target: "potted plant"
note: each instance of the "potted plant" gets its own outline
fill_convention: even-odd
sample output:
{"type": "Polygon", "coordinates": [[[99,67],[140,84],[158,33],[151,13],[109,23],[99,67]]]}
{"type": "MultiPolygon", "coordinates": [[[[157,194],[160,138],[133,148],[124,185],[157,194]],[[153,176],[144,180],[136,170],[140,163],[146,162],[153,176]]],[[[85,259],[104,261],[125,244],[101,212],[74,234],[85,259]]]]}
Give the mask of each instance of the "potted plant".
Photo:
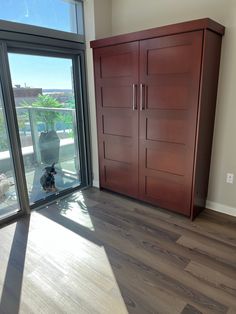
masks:
{"type": "Polygon", "coordinates": [[[60,108],[63,106],[57,100],[49,95],[38,95],[37,99],[32,103],[32,107],[36,108],[35,113],[37,121],[44,122],[46,127],[46,131],[41,133],[39,139],[39,148],[41,156],[41,162],[47,164],[58,163],[59,159],[60,140],[56,132],[55,127],[55,122],[61,119],[61,114],[53,109],[56,108],[60,108]]]}

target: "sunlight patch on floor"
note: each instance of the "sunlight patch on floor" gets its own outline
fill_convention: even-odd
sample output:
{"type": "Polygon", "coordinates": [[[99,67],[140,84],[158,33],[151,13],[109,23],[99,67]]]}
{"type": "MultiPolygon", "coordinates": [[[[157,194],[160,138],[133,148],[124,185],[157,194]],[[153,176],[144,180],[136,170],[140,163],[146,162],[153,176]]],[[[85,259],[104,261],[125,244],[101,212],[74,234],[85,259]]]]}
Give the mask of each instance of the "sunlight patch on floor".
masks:
{"type": "Polygon", "coordinates": [[[6,273],[10,255],[11,251],[12,243],[14,238],[16,226],[16,223],[14,223],[7,227],[9,230],[7,236],[5,233],[4,228],[1,228],[0,231],[0,296],[2,296],[4,280],[5,280],[6,273]]]}
{"type": "MultiPolygon", "coordinates": [[[[11,286],[11,294],[17,295],[17,291],[13,292],[16,286],[19,292],[19,313],[36,313],[40,309],[44,314],[65,312],[66,313],[112,313],[116,314],[128,313],[117,282],[104,247],[94,243],[56,223],[40,214],[35,212],[31,215],[29,232],[28,237],[21,234],[19,241],[21,242],[25,240],[24,244],[25,248],[24,252],[20,252],[21,244],[15,246],[11,249],[12,239],[14,236],[14,229],[10,230],[9,234],[1,245],[5,250],[4,256],[8,256],[14,257],[14,261],[1,260],[1,280],[0,285],[2,286],[4,282],[4,276],[9,262],[14,266],[14,271],[18,271],[18,255],[25,254],[24,258],[20,256],[20,260],[24,261],[23,265],[24,269],[22,279],[19,275],[17,286],[12,282],[5,282],[5,292],[7,285],[11,286]],[[13,248],[16,252],[11,252],[13,248]]],[[[23,228],[19,232],[24,233],[23,228]]],[[[12,277],[8,275],[8,280],[12,277]]]]}
{"type": "MultiPolygon", "coordinates": [[[[57,206],[60,211],[60,214],[73,221],[91,230],[92,231],[94,231],[94,226],[92,222],[91,218],[89,214],[88,207],[90,205],[81,192],[79,192],[74,194],[70,197],[69,198],[63,199],[57,202],[57,206]]],[[[97,202],[91,201],[93,206],[97,204],[97,202]]]]}

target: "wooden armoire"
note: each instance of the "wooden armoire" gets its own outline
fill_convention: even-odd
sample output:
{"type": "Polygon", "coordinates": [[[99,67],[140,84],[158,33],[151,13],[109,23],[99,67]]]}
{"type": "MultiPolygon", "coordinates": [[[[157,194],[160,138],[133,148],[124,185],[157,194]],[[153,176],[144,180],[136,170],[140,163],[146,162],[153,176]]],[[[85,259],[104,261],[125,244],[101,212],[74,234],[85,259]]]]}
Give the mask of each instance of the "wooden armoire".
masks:
{"type": "Polygon", "coordinates": [[[90,43],[93,49],[96,97],[99,156],[100,186],[107,189],[183,214],[193,219],[205,206],[207,194],[213,132],[222,36],[224,32],[224,27],[208,18],[191,21],[93,41],[90,43]]]}

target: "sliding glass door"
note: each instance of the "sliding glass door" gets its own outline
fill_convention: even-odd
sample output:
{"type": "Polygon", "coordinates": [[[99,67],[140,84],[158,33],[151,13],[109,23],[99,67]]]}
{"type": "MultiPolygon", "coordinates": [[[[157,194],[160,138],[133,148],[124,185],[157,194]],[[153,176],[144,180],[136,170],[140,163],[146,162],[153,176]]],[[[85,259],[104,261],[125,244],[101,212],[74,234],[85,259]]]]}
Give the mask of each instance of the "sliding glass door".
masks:
{"type": "Polygon", "coordinates": [[[81,104],[76,103],[73,65],[73,58],[25,54],[13,52],[8,54],[12,87],[14,98],[14,105],[17,118],[19,134],[28,194],[30,204],[34,204],[51,196],[72,188],[78,187],[81,183],[81,162],[80,153],[81,149],[79,139],[77,113],[81,115],[80,108],[81,104]]]}
{"type": "Polygon", "coordinates": [[[18,196],[14,169],[13,165],[11,148],[10,148],[5,113],[1,87],[0,88],[0,220],[17,213],[20,209],[18,201],[18,196]]]}
{"type": "Polygon", "coordinates": [[[85,68],[85,43],[83,21],[83,9],[82,0],[71,1],[57,0],[55,4],[49,8],[45,16],[45,10],[46,1],[31,4],[32,1],[18,1],[21,5],[16,11],[20,14],[18,18],[8,10],[4,10],[4,15],[0,21],[0,223],[8,221],[12,216],[16,217],[33,209],[53,201],[83,187],[90,186],[92,179],[88,110],[86,97],[85,68]],[[47,20],[51,13],[55,14],[54,21],[47,20]]]}
{"type": "Polygon", "coordinates": [[[90,157],[86,100],[83,50],[79,50],[80,44],[71,44],[72,48],[67,47],[67,42],[54,41],[57,46],[50,45],[52,40],[41,39],[45,44],[37,44],[1,41],[0,46],[0,222],[5,218],[25,212],[29,213],[31,209],[40,206],[90,184],[91,180],[90,157]]]}

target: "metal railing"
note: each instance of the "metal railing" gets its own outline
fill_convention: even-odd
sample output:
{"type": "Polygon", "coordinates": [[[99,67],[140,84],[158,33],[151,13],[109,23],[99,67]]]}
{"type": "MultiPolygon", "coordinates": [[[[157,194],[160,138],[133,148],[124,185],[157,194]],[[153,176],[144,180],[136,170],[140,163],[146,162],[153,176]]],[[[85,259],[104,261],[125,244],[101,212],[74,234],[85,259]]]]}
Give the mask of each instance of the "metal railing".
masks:
{"type": "MultiPolygon", "coordinates": [[[[39,137],[41,132],[47,131],[46,122],[40,120],[36,115],[40,112],[52,112],[60,114],[59,118],[55,118],[54,125],[54,130],[57,132],[69,130],[73,131],[74,137],[74,141],[75,149],[78,153],[79,150],[77,136],[77,132],[76,113],[75,109],[67,108],[28,107],[24,106],[17,106],[16,109],[17,114],[19,131],[21,135],[21,137],[28,134],[31,135],[33,150],[35,157],[35,161],[40,164],[41,158],[39,146],[39,137]],[[65,119],[66,115],[70,117],[70,121],[68,122],[63,121],[63,116],[65,119]]],[[[7,137],[7,132],[0,128],[0,133],[6,133],[4,134],[0,134],[0,137],[4,135],[6,138],[6,142],[8,142],[7,137]]],[[[3,108],[0,108],[0,115],[3,114],[3,108]]],[[[0,154],[5,152],[1,151],[0,150],[0,154]]],[[[2,126],[4,128],[4,122],[2,126]]]]}

